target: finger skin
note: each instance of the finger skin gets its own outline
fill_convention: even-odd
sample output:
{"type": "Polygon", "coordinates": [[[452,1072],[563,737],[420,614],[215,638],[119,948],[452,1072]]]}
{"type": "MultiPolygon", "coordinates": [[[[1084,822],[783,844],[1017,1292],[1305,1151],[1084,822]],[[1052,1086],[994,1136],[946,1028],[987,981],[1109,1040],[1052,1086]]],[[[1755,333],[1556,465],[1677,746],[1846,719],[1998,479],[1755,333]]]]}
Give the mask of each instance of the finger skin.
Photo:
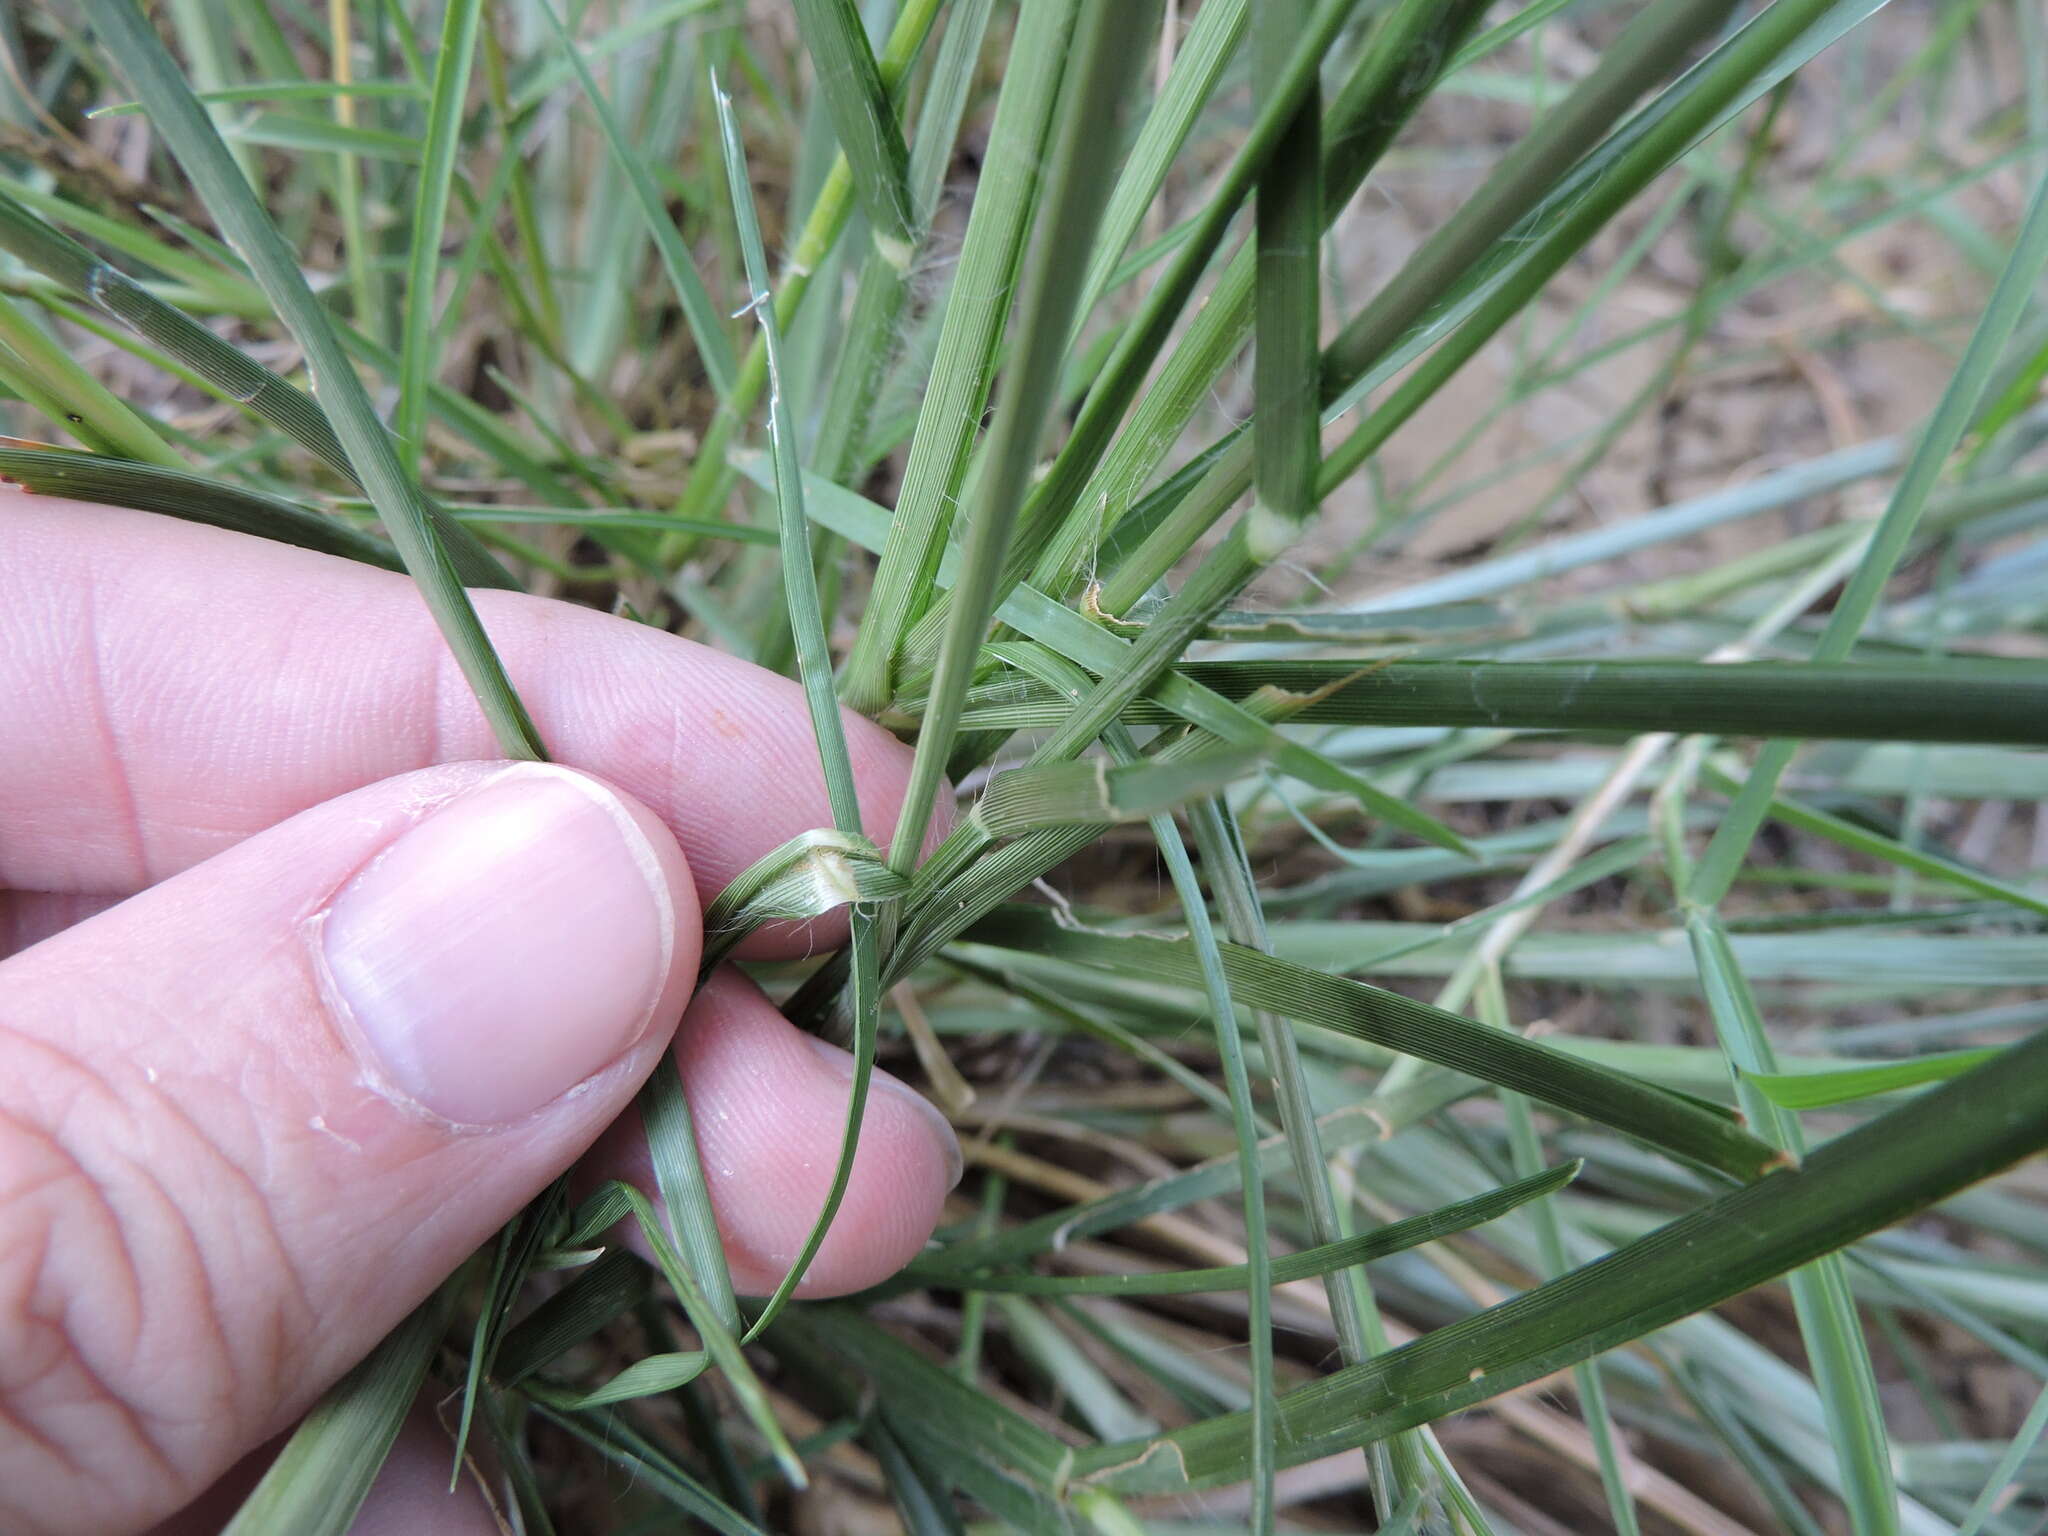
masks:
{"type": "MultiPolygon", "coordinates": [[[[839,1161],[850,1087],[852,1056],[793,1027],[750,980],[723,970],[694,998],[673,1050],[692,1113],[698,1149],[736,1290],[745,1295],[770,1295],[782,1281],[820,1214],[839,1161]]],[[[856,1159],[840,1209],[796,1295],[807,1298],[857,1292],[898,1271],[923,1248],[961,1171],[958,1147],[942,1113],[905,1084],[878,1069],[872,1078],[856,1159]]],[[[628,1114],[606,1136],[585,1164],[589,1182],[621,1177],[641,1188],[654,1188],[644,1134],[636,1114],[628,1114]]]]}
{"type": "Polygon", "coordinates": [[[49,893],[0,889],[0,961],[112,906],[120,897],[108,895],[49,893]]]}
{"type": "Polygon", "coordinates": [[[0,1531],[132,1530],[191,1499],[250,1447],[277,1433],[553,1176],[568,1167],[627,1102],[667,1044],[694,975],[699,939],[688,871],[650,812],[637,813],[666,846],[664,877],[676,895],[672,954],[640,1040],[609,1068],[517,1124],[482,1132],[452,1127],[382,1095],[332,1012],[317,957],[317,917],[369,862],[410,827],[507,766],[462,763],[383,782],[307,812],[0,964],[0,1531]]]}
{"type": "MultiPolygon", "coordinates": [[[[623,1111],[682,1016],[700,953],[690,874],[652,811],[626,806],[649,845],[664,844],[663,885],[677,898],[644,1038],[615,1064],[526,1118],[490,1131],[449,1125],[389,1096],[386,1076],[357,1058],[349,1020],[335,1015],[330,940],[345,903],[461,806],[503,791],[507,781],[580,776],[537,765],[445,764],[375,785],[304,813],[0,963],[0,1532],[130,1531],[191,1499],[249,1447],[278,1432],[623,1111]]],[[[836,1160],[848,1089],[844,1060],[793,1029],[755,987],[736,976],[721,977],[690,1011],[680,1065],[739,1285],[770,1290],[814,1221],[836,1160]]],[[[805,1294],[860,1288],[900,1267],[925,1242],[960,1164],[944,1120],[904,1085],[877,1076],[851,1191],[805,1294]]],[[[634,1168],[646,1188],[644,1139],[634,1168]]]]}
{"type": "MultiPolygon", "coordinates": [[[[430,764],[500,756],[483,716],[410,579],[332,557],[150,514],[90,506],[0,488],[0,829],[0,888],[127,895],[348,790],[430,764]]],[[[472,593],[487,632],[554,758],[601,774],[651,808],[678,838],[706,903],[748,864],[798,834],[831,822],[814,735],[797,684],[707,647],[580,606],[514,593],[472,593]]],[[[842,716],[870,836],[887,843],[908,775],[910,753],[881,727],[848,712],[842,716]]],[[[756,936],[743,954],[802,954],[841,942],[843,920],[756,936]]]]}
{"type": "Polygon", "coordinates": [[[414,1409],[349,1530],[349,1536],[510,1536],[511,1527],[497,1516],[479,1470],[472,1461],[451,1491],[449,1483],[455,1447],[446,1427],[422,1404],[414,1409]]]}

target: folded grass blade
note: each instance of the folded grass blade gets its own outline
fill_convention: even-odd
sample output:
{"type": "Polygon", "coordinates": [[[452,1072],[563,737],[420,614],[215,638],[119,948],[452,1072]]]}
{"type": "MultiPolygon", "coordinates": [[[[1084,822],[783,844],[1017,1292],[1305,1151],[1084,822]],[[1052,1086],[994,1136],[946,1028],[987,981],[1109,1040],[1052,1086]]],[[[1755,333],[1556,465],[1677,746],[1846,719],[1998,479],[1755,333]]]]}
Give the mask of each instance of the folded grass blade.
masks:
{"type": "MultiPolygon", "coordinates": [[[[784,388],[779,329],[770,292],[768,268],[731,101],[713,79],[712,88],[721,134],[721,145],[750,291],[750,307],[761,325],[769,386],[770,433],[784,594],[802,684],[822,765],[822,773],[835,826],[842,837],[863,838],[861,810],[833,681],[832,665],[812,554],[795,433],[784,388]]],[[[832,1184],[809,1236],[748,1335],[750,1339],[767,1326],[792,1296],[836,1216],[850,1178],[872,1073],[879,1003],[879,935],[872,912],[857,906],[851,915],[851,1013],[855,1056],[840,1156],[832,1184]]]]}
{"type": "Polygon", "coordinates": [[[400,350],[399,391],[393,422],[394,432],[409,453],[418,454],[426,413],[426,397],[437,311],[435,303],[449,195],[454,176],[482,10],[481,0],[451,0],[443,15],[414,208],[400,350]]]}

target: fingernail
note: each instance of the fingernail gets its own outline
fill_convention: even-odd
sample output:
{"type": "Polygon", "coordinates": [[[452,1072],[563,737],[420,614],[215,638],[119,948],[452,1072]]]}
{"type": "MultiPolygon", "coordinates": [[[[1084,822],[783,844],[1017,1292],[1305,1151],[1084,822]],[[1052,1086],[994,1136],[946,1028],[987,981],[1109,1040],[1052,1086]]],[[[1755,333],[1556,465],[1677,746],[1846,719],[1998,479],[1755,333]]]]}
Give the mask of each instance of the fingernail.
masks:
{"type": "MultiPolygon", "coordinates": [[[[893,1099],[913,1109],[932,1134],[946,1162],[947,1170],[946,1189],[957,1187],[964,1173],[964,1163],[956,1132],[944,1113],[933,1103],[906,1083],[877,1067],[870,1075],[870,1104],[877,1095],[893,1099]]],[[[855,1059],[849,1052],[821,1038],[806,1035],[806,1041],[822,1062],[836,1075],[850,1082],[855,1068],[855,1059]]]]}
{"type": "Polygon", "coordinates": [[[410,827],[333,899],[316,940],[339,1007],[378,1089],[456,1123],[497,1126],[526,1116],[613,1064],[645,1033],[667,977],[675,943],[675,905],[662,858],[630,807],[598,781],[551,765],[521,764],[481,782],[410,827]]]}

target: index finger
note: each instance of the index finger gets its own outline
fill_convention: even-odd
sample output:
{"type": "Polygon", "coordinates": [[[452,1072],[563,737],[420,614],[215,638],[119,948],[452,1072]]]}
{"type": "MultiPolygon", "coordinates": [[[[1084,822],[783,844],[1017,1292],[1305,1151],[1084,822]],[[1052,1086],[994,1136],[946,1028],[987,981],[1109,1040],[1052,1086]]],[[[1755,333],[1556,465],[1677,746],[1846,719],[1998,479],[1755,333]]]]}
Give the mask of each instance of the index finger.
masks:
{"type": "MultiPolygon", "coordinates": [[[[502,755],[419,595],[406,578],[319,554],[161,517],[0,490],[0,887],[123,896],[146,887],[294,814],[356,788],[424,765],[502,755]]],[[[563,763],[599,772],[653,809],[678,837],[706,902],[750,862],[801,832],[831,823],[817,748],[800,689],[793,682],[705,646],[587,608],[518,593],[473,593],[487,632],[551,752],[563,763]]],[[[888,842],[908,775],[910,752],[872,721],[842,712],[868,836],[888,842]]],[[[830,940],[817,932],[783,936],[784,951],[830,940]]]]}

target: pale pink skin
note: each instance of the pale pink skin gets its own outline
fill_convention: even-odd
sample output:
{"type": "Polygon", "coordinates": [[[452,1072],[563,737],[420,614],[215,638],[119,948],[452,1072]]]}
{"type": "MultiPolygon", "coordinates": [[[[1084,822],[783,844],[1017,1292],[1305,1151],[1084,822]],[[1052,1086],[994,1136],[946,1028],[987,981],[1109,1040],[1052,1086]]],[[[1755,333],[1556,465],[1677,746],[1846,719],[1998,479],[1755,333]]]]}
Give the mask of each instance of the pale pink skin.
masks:
{"type": "MultiPolygon", "coordinates": [[[[695,977],[699,907],[758,855],[830,819],[810,725],[795,685],[690,642],[590,610],[514,594],[475,594],[492,640],[556,759],[615,787],[674,896],[651,1021],[614,1064],[528,1117],[489,1131],[463,1130],[380,1092],[345,1043],[305,925],[406,828],[504,770],[487,727],[412,585],[401,576],[164,518],[0,491],[0,957],[0,1127],[0,1530],[137,1531],[171,1515],[290,1423],[468,1253],[607,1132],[669,1041],[695,977]]],[[[838,1152],[847,1082],[744,978],[722,977],[683,1018],[675,1046],[740,1287],[770,1290],[813,1219],[838,1152]]],[[[944,1120],[903,1084],[872,1095],[851,1190],[801,1294],[828,1295],[864,1287],[902,1266],[927,1239],[959,1164],[944,1120]]],[[[431,1426],[414,1427],[377,1494],[377,1530],[487,1530],[472,1494],[449,1501],[431,1426]]],[[[871,836],[888,839],[910,755],[883,730],[849,715],[846,725],[871,836]]],[[[630,1119],[611,1131],[588,1178],[635,1172],[645,1153],[630,1119]]],[[[837,939],[832,921],[755,938],[747,955],[799,954],[837,939]]]]}

